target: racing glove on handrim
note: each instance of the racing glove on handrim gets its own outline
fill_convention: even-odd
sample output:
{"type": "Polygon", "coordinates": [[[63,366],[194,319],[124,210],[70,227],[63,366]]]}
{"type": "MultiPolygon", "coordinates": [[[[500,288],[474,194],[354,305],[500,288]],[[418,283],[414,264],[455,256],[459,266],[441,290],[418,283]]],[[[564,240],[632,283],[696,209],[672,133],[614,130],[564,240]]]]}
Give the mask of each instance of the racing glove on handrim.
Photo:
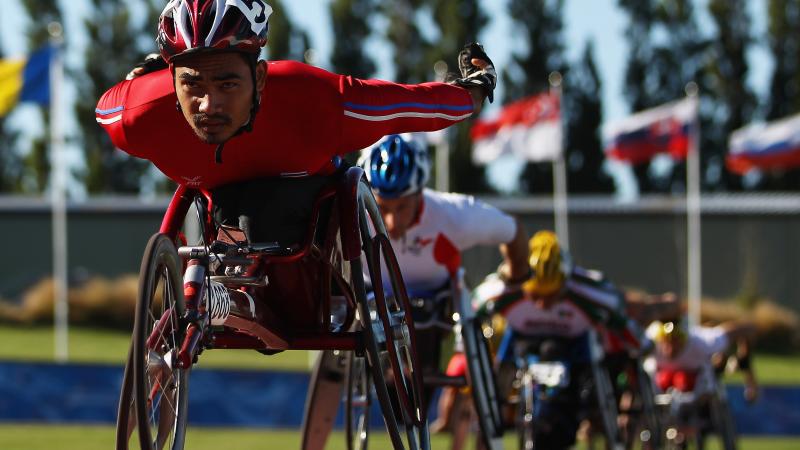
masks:
{"type": "Polygon", "coordinates": [[[493,101],[493,93],[497,83],[497,74],[493,63],[484,50],[483,46],[478,43],[472,43],[465,46],[459,54],[458,59],[459,70],[461,74],[461,78],[453,79],[453,83],[463,88],[474,87],[481,87],[484,91],[491,104],[493,101]],[[479,59],[485,61],[488,65],[482,69],[472,64],[471,59],[479,59]]]}

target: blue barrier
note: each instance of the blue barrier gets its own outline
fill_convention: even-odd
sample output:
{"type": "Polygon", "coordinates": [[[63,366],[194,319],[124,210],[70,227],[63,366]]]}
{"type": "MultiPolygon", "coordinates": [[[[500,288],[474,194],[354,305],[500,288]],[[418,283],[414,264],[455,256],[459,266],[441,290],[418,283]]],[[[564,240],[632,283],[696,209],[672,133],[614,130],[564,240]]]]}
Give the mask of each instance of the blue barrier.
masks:
{"type": "MultiPolygon", "coordinates": [[[[103,365],[0,362],[0,421],[58,423],[114,423],[122,374],[122,367],[103,365]]],[[[192,371],[190,378],[190,423],[203,426],[229,426],[291,428],[300,428],[309,378],[308,373],[209,369],[197,368],[192,371]]],[[[744,403],[741,386],[730,386],[727,390],[739,433],[750,435],[800,435],[800,387],[764,387],[760,401],[754,405],[744,403]]],[[[377,426],[381,424],[380,412],[374,407],[371,421],[377,426]]],[[[336,425],[341,426],[342,417],[341,410],[336,425]]]]}

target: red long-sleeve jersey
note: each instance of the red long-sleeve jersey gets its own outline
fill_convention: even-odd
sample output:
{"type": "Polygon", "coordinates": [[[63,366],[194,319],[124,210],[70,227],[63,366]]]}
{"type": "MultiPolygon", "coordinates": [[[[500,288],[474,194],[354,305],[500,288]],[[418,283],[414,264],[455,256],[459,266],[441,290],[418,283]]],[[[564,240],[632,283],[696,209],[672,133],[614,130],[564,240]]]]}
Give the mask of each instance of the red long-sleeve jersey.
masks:
{"type": "Polygon", "coordinates": [[[331,173],[333,158],[368,146],[387,134],[415,131],[431,131],[441,129],[470,116],[473,111],[472,98],[465,89],[442,83],[406,85],[377,80],[363,80],[335,74],[297,62],[269,62],[266,85],[262,93],[261,107],[252,131],[233,138],[225,144],[223,163],[218,164],[213,160],[216,146],[202,143],[177,109],[172,77],[169,70],[163,70],[117,84],[102,96],[96,110],[96,119],[107,132],[115,146],[134,156],[150,160],[165,174],[178,183],[194,187],[209,188],[231,182],[261,177],[287,177],[331,173]]]}

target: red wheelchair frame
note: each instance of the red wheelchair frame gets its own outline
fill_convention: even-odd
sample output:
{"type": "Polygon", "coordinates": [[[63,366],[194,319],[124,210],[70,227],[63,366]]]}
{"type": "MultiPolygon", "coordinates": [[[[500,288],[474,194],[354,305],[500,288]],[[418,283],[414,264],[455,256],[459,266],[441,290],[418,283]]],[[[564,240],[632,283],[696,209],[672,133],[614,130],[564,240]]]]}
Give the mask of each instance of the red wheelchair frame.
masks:
{"type": "Polygon", "coordinates": [[[421,397],[421,376],[417,363],[413,324],[407,294],[375,200],[360,168],[351,168],[338,180],[333,180],[318,193],[303,244],[298,250],[248,243],[237,230],[216,229],[211,213],[213,206],[210,193],[181,186],[175,192],[158,233],[151,238],[143,259],[133,338],[120,396],[117,425],[117,449],[126,449],[136,427],[141,449],[183,449],[187,425],[189,371],[204,349],[251,349],[269,353],[287,350],[342,350],[365,356],[394,448],[429,448],[429,434],[421,397]],[[361,261],[366,262],[371,279],[381,286],[380,261],[388,265],[395,296],[388,297],[378,288],[375,302],[367,299],[361,261]],[[181,230],[191,206],[204,203],[198,210],[203,245],[174,247],[174,242],[186,242],[181,230]],[[331,300],[333,293],[344,298],[346,313],[338,331],[331,331],[331,300]],[[211,262],[225,268],[225,275],[211,275],[211,262]],[[388,389],[386,378],[394,382],[394,391],[388,389]]]}

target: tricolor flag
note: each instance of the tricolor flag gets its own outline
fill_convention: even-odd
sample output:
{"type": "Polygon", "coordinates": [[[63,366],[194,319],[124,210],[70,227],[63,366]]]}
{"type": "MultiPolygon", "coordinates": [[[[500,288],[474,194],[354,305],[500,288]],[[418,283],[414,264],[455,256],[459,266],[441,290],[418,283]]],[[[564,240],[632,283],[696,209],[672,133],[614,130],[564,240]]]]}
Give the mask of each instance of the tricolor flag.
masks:
{"type": "Polygon", "coordinates": [[[514,154],[523,159],[533,161],[551,161],[556,159],[561,152],[562,144],[562,137],[559,96],[554,93],[543,93],[524,98],[504,106],[496,120],[487,121],[479,120],[472,126],[471,135],[474,142],[473,159],[476,163],[486,164],[505,154],[514,154]]]}
{"type": "Polygon", "coordinates": [[[611,158],[619,160],[628,161],[633,164],[639,164],[647,162],[657,154],[667,153],[676,159],[683,159],[687,156],[691,142],[691,134],[696,123],[698,106],[696,98],[685,98],[685,99],[665,104],[661,106],[640,112],[626,118],[604,126],[603,133],[605,143],[605,153],[611,158]]]}
{"type": "Polygon", "coordinates": [[[0,59],[0,117],[6,115],[18,102],[32,102],[44,105],[49,104],[50,98],[50,63],[55,51],[54,47],[48,46],[33,53],[26,59],[0,59]]]}
{"type": "Polygon", "coordinates": [[[800,167],[800,114],[773,122],[762,124],[751,124],[733,132],[729,139],[729,152],[726,159],[726,164],[729,170],[738,174],[744,174],[751,169],[755,168],[764,169],[786,169],[800,167]]]}

